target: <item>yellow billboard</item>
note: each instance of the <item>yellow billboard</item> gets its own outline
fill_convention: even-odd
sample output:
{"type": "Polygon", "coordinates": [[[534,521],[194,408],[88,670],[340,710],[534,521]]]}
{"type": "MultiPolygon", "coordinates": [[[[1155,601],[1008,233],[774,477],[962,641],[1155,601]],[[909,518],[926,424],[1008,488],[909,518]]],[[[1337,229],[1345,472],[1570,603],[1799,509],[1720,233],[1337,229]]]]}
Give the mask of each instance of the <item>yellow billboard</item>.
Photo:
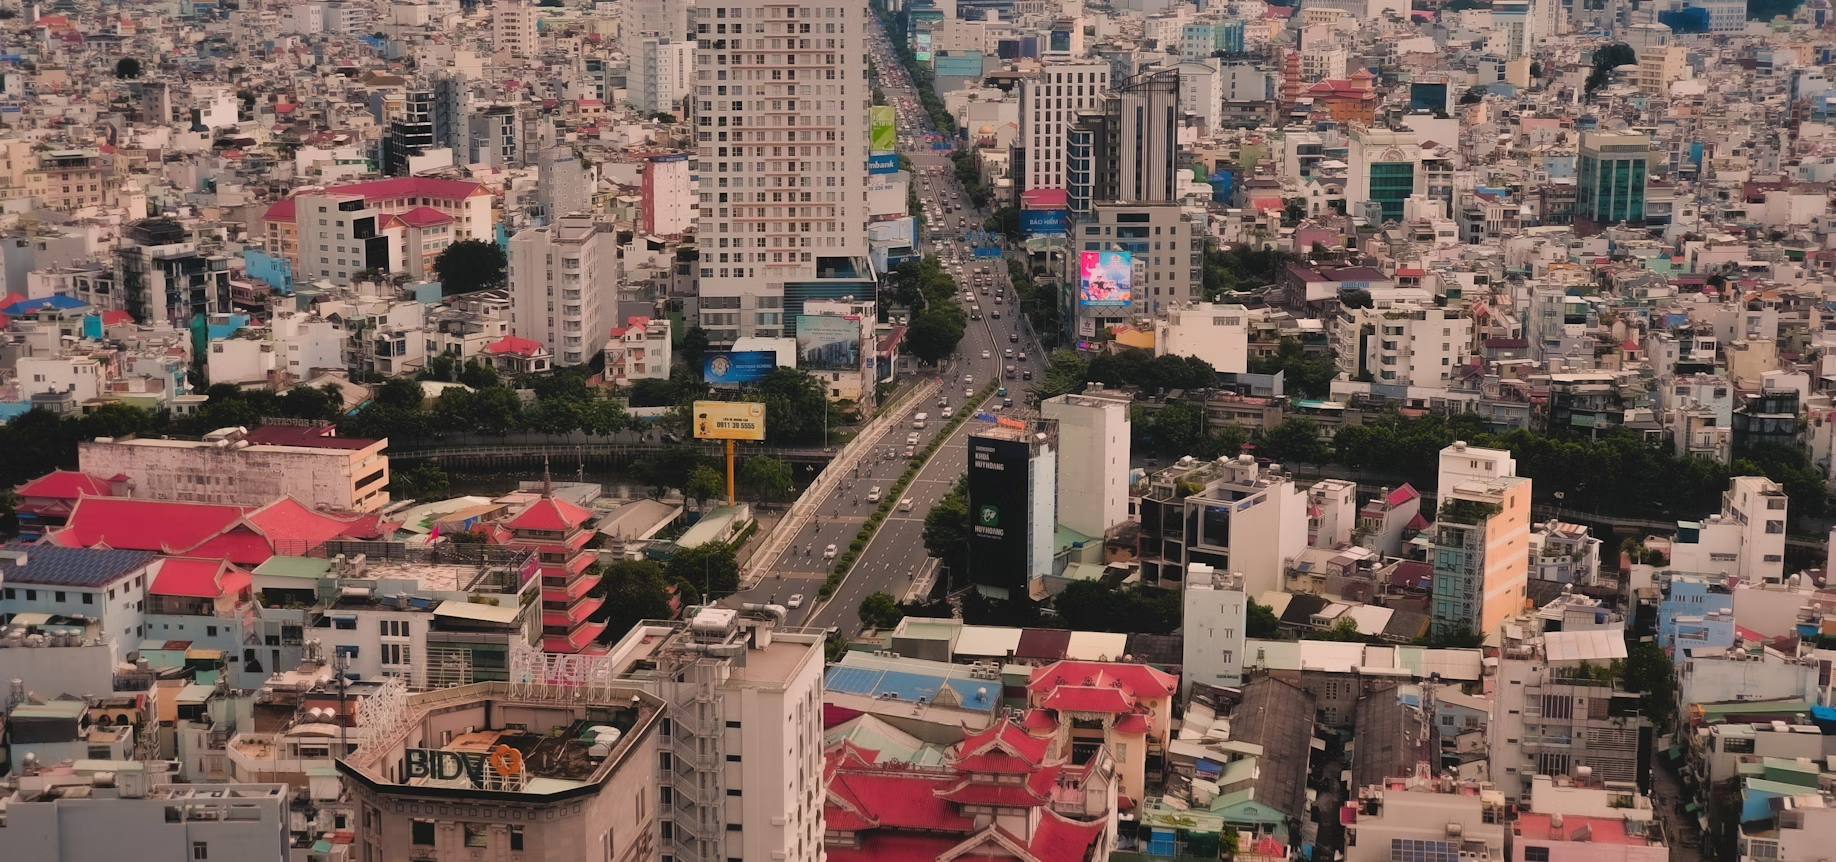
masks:
{"type": "Polygon", "coordinates": [[[695,401],[693,407],[693,422],[694,436],[699,439],[762,441],[765,436],[765,412],[763,403],[748,402],[695,401]]]}

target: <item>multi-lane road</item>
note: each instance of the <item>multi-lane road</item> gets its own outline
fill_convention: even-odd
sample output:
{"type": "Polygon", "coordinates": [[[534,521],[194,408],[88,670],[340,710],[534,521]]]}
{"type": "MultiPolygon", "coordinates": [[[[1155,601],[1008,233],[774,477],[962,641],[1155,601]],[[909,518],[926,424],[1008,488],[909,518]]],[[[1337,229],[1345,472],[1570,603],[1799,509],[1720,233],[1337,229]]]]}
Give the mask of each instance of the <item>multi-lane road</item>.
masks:
{"type": "Polygon", "coordinates": [[[1005,365],[1017,366],[1016,378],[1002,381],[1015,405],[1024,405],[1022,371],[1041,369],[1044,360],[1023,321],[1002,258],[976,260],[956,222],[962,217],[969,227],[978,227],[987,215],[975,209],[956,180],[948,154],[930,153],[924,136],[932,131],[907,74],[877,32],[873,48],[879,87],[900,115],[901,146],[913,163],[913,178],[935,239],[923,241],[923,253],[938,256],[959,285],[958,301],[979,308],[978,319],[972,319],[954,357],[930,373],[940,379],[939,394],[906,403],[898,420],[821,503],[774,568],[754,588],[735,597],[740,601],[790,602],[792,596],[803,596],[801,606],[790,611],[792,623],[832,627],[847,635],[859,630],[858,608],[863,598],[880,591],[902,598],[935,568],[922,543],[923,520],[933,504],[945,495],[967,468],[966,435],[981,423],[966,421],[929,461],[904,493],[912,507],[896,505],[833,597],[826,603],[815,598],[834,561],[824,558],[830,545],[842,554],[879,503],[872,499],[875,488],[886,494],[910,463],[905,453],[910,435],[917,434],[915,450],[920,452],[946,423],[941,411],[1003,410],[1003,396],[995,396],[986,404],[967,404],[967,395],[1003,373],[1005,365]],[[917,413],[928,414],[924,429],[912,428],[917,413]]]}

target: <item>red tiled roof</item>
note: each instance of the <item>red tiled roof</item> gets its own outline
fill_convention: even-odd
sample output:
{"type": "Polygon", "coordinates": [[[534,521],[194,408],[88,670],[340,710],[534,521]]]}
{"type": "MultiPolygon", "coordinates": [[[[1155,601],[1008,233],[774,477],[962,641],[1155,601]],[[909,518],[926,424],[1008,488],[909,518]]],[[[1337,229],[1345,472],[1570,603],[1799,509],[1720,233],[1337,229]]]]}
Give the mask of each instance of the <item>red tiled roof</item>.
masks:
{"type": "Polygon", "coordinates": [[[64,499],[72,499],[82,496],[114,496],[110,485],[106,479],[78,471],[57,470],[20,485],[14,490],[19,497],[40,497],[64,499]]]}
{"type": "MultiPolygon", "coordinates": [[[[483,184],[475,181],[451,180],[428,177],[402,177],[329,187],[322,193],[331,195],[360,194],[369,202],[408,197],[422,197],[454,200],[467,198],[484,189],[483,184]]],[[[263,217],[265,221],[294,222],[296,196],[290,196],[271,205],[263,217]]]]}
{"type": "Polygon", "coordinates": [[[357,450],[368,448],[379,441],[373,438],[345,437],[337,436],[335,425],[306,426],[274,425],[263,425],[249,430],[242,438],[252,445],[288,446],[321,449],[357,450]]]}
{"type": "Polygon", "coordinates": [[[1054,688],[1040,705],[1046,708],[1060,711],[1121,713],[1131,711],[1136,703],[1131,694],[1119,688],[1062,685],[1054,688]]]}
{"type": "Polygon", "coordinates": [[[551,497],[544,497],[503,524],[512,530],[564,531],[575,527],[592,517],[590,511],[566,501],[551,497]]]}
{"type": "Polygon", "coordinates": [[[156,595],[204,598],[216,598],[228,592],[237,591],[248,586],[251,580],[250,576],[220,559],[186,558],[173,558],[162,561],[148,593],[156,595]]]}
{"type": "Polygon", "coordinates": [[[877,827],[967,832],[974,827],[974,819],[958,811],[953,803],[934,795],[939,782],[937,774],[876,770],[840,770],[831,781],[829,790],[832,800],[877,827]]]}
{"type": "Polygon", "coordinates": [[[488,352],[496,355],[511,354],[522,356],[535,356],[542,350],[542,345],[536,341],[509,335],[498,341],[488,344],[486,348],[488,352]]]}
{"type": "Polygon", "coordinates": [[[824,847],[827,862],[933,862],[956,847],[960,843],[956,837],[897,833],[871,835],[858,847],[847,847],[831,844],[824,847]]]}
{"type": "Polygon", "coordinates": [[[1031,772],[1043,763],[1050,743],[1049,739],[1034,737],[1005,717],[987,729],[967,735],[958,748],[955,765],[959,769],[970,772],[1031,772]]]}
{"type": "Polygon", "coordinates": [[[1151,717],[1145,713],[1135,712],[1120,719],[1115,722],[1114,729],[1117,733],[1146,734],[1152,727],[1151,717]]]}
{"type": "Polygon", "coordinates": [[[1410,484],[1406,483],[1391,491],[1385,498],[1385,503],[1390,506],[1395,506],[1415,499],[1419,499],[1420,495],[1410,484]]]}
{"type": "Polygon", "coordinates": [[[1177,678],[1164,672],[1144,664],[1118,662],[1095,662],[1066,660],[1035,669],[1027,686],[1029,691],[1047,691],[1066,686],[1112,687],[1112,683],[1119,683],[1118,689],[1127,691],[1135,697],[1168,697],[1177,689],[1177,678]]]}
{"type": "Polygon", "coordinates": [[[256,527],[284,553],[297,553],[330,539],[341,537],[364,538],[378,533],[378,515],[339,516],[313,510],[291,497],[284,497],[248,514],[247,520],[256,527]]]}
{"type": "Polygon", "coordinates": [[[1100,837],[1106,825],[1104,820],[1085,822],[1068,820],[1047,808],[1042,811],[1041,821],[1034,828],[1033,837],[1028,849],[1035,856],[1043,860],[1076,860],[1086,858],[1091,845],[1100,837]]]}
{"type": "Polygon", "coordinates": [[[959,805],[995,806],[1013,808],[1026,808],[1039,806],[1049,800],[1049,794],[1043,796],[1035,793],[1031,787],[1023,784],[1000,784],[970,781],[966,778],[954,785],[937,791],[937,797],[959,805]]]}
{"type": "Polygon", "coordinates": [[[124,323],[131,322],[133,319],[131,314],[124,310],[110,310],[102,312],[101,321],[104,326],[112,326],[124,323]]]}
{"type": "Polygon", "coordinates": [[[101,545],[117,549],[146,550],[170,553],[191,549],[218,535],[242,518],[243,511],[240,507],[200,503],[139,500],[114,497],[83,497],[73,510],[65,527],[52,534],[57,544],[67,547],[93,547],[101,545]]]}
{"type": "Polygon", "coordinates": [[[395,215],[401,222],[412,227],[424,227],[451,223],[455,221],[453,217],[427,206],[418,206],[405,212],[395,215]]]}

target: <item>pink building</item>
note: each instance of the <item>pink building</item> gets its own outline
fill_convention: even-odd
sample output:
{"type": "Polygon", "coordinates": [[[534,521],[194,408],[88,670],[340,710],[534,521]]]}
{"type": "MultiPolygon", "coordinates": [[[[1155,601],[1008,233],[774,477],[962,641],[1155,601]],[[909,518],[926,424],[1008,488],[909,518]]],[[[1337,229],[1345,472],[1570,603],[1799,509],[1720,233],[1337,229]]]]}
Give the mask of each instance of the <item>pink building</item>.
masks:
{"type": "Polygon", "coordinates": [[[1622,818],[1522,813],[1512,827],[1513,835],[1511,862],[1666,862],[1669,855],[1657,822],[1622,818]]]}

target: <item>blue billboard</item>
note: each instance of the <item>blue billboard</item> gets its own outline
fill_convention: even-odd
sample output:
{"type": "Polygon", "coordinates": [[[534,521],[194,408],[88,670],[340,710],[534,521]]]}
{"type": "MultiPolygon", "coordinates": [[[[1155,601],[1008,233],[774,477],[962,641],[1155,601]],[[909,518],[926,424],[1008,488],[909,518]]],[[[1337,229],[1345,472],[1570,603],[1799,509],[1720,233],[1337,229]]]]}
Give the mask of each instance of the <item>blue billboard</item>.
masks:
{"type": "Polygon", "coordinates": [[[1021,234],[1025,236],[1048,235],[1065,235],[1068,231],[1068,209],[1024,209],[1019,212],[1021,234]]]}
{"type": "Polygon", "coordinates": [[[899,169],[897,153],[877,153],[868,156],[868,173],[872,175],[897,173],[899,169]]]}
{"type": "Polygon", "coordinates": [[[776,352],[770,351],[724,351],[708,353],[704,358],[704,381],[710,384],[737,384],[760,380],[777,368],[776,352]]]}

